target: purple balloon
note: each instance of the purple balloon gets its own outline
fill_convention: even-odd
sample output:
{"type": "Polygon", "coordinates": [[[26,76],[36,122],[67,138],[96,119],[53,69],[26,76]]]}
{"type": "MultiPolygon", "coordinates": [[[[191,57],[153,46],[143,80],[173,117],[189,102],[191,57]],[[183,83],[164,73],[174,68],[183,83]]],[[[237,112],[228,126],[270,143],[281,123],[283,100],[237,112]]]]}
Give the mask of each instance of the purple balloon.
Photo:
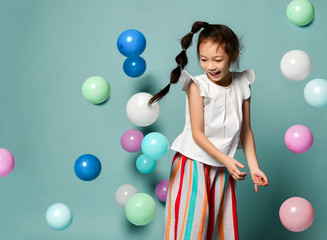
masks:
{"type": "Polygon", "coordinates": [[[169,185],[169,181],[167,180],[163,180],[159,182],[156,187],[155,192],[158,199],[163,202],[167,202],[166,201],[169,185]]]}
{"type": "Polygon", "coordinates": [[[285,143],[288,149],[293,152],[296,153],[303,153],[308,151],[311,147],[313,143],[313,137],[312,133],[309,128],[303,125],[294,125],[288,129],[285,135],[285,143]]]}
{"type": "Polygon", "coordinates": [[[128,152],[136,152],[140,150],[141,148],[142,141],[144,136],[143,135],[141,132],[135,129],[133,129],[126,131],[121,137],[121,145],[125,151],[126,150],[128,152]]]}

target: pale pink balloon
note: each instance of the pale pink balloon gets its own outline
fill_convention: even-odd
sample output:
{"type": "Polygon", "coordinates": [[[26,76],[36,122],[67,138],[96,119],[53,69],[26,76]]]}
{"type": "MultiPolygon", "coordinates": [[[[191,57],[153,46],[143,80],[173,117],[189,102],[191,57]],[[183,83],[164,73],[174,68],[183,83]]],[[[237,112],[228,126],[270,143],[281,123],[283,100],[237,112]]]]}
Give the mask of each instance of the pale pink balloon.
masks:
{"type": "Polygon", "coordinates": [[[279,215],[281,222],[285,228],[293,232],[301,232],[305,230],[310,227],[314,219],[314,210],[310,202],[303,198],[299,197],[294,197],[287,199],[281,206],[279,211],[279,215]]]}
{"type": "Polygon", "coordinates": [[[9,174],[10,174],[14,167],[15,163],[14,158],[11,152],[6,149],[2,148],[0,148],[0,177],[3,177],[8,175],[9,174]]]}
{"type": "Polygon", "coordinates": [[[313,137],[312,133],[310,129],[303,125],[294,125],[287,130],[284,140],[286,145],[289,150],[295,153],[303,153],[308,151],[311,147],[313,143],[313,137]]]}

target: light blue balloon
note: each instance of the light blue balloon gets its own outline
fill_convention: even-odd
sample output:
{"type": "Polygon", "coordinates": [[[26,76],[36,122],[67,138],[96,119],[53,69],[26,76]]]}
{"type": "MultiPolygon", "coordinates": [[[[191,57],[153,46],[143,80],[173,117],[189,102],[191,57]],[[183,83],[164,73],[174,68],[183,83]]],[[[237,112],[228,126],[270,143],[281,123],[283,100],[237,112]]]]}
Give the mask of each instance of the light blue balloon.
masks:
{"type": "Polygon", "coordinates": [[[63,230],[69,227],[72,222],[72,217],[73,219],[72,213],[69,207],[62,203],[55,203],[48,208],[46,212],[46,221],[51,228],[58,231],[63,230]]]}
{"type": "Polygon", "coordinates": [[[314,79],[307,83],[307,84],[304,89],[304,97],[307,103],[314,107],[319,108],[323,108],[327,107],[327,80],[321,79],[314,79]]]}
{"type": "Polygon", "coordinates": [[[142,149],[143,154],[150,158],[154,160],[157,160],[161,158],[165,155],[169,148],[169,143],[166,137],[162,134],[158,132],[153,132],[148,134],[143,138],[141,147],[142,149]]]}
{"type": "Polygon", "coordinates": [[[136,161],[136,167],[140,173],[145,174],[147,174],[152,173],[156,166],[156,161],[150,158],[143,154],[139,156],[136,161]]]}

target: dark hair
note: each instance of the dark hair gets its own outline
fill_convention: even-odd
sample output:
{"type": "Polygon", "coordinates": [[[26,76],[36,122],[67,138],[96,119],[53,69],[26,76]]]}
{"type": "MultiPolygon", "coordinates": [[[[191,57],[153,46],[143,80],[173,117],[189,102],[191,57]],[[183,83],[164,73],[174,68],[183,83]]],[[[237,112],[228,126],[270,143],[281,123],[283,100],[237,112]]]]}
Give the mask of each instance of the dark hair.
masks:
{"type": "MultiPolygon", "coordinates": [[[[197,53],[199,57],[199,46],[204,42],[208,41],[212,41],[219,44],[225,44],[225,51],[231,60],[235,59],[239,51],[240,46],[238,38],[234,32],[230,28],[225,25],[219,24],[209,24],[206,22],[196,21],[192,26],[191,32],[187,34],[181,39],[181,43],[182,51],[177,55],[175,59],[178,66],[174,69],[172,71],[170,75],[170,81],[168,85],[163,89],[157,93],[150,99],[148,104],[150,105],[158,101],[166,95],[169,91],[171,84],[177,83],[180,77],[182,69],[187,65],[188,61],[186,51],[192,43],[193,35],[199,31],[203,28],[199,35],[197,45],[197,53]]],[[[238,63],[236,60],[236,66],[238,63]]]]}

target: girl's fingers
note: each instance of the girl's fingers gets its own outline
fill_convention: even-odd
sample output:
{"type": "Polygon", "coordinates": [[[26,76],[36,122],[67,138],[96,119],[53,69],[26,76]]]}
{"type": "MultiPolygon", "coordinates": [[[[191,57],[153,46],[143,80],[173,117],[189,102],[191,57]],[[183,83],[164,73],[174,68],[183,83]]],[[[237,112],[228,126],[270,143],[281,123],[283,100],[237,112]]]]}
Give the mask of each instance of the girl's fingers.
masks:
{"type": "Polygon", "coordinates": [[[246,175],[246,171],[245,173],[240,173],[242,172],[237,173],[235,170],[232,174],[231,172],[232,177],[236,180],[244,180],[246,175]]]}
{"type": "Polygon", "coordinates": [[[237,180],[237,174],[233,172],[232,174],[231,174],[234,179],[237,180]]]}
{"type": "Polygon", "coordinates": [[[244,165],[239,162],[235,160],[235,164],[239,167],[242,168],[246,167],[244,165]]]}
{"type": "Polygon", "coordinates": [[[268,179],[265,177],[257,177],[258,181],[260,184],[260,185],[267,186],[268,184],[268,179]]]}
{"type": "Polygon", "coordinates": [[[258,192],[258,188],[257,184],[254,184],[255,192],[258,192]]]}
{"type": "Polygon", "coordinates": [[[261,177],[265,185],[266,184],[267,185],[268,184],[268,180],[265,174],[264,173],[260,174],[263,175],[261,177]]]}
{"type": "Polygon", "coordinates": [[[245,177],[247,173],[245,172],[240,172],[239,169],[235,168],[234,170],[235,174],[241,177],[245,177]]]}
{"type": "Polygon", "coordinates": [[[258,186],[262,186],[264,184],[264,180],[260,177],[257,177],[257,184],[258,186]]]}
{"type": "Polygon", "coordinates": [[[253,181],[254,183],[257,187],[260,186],[267,186],[268,184],[268,183],[267,179],[265,179],[262,177],[257,176],[255,180],[253,181]]]}
{"type": "Polygon", "coordinates": [[[268,180],[266,176],[264,174],[264,184],[267,185],[268,185],[268,180]]]}

